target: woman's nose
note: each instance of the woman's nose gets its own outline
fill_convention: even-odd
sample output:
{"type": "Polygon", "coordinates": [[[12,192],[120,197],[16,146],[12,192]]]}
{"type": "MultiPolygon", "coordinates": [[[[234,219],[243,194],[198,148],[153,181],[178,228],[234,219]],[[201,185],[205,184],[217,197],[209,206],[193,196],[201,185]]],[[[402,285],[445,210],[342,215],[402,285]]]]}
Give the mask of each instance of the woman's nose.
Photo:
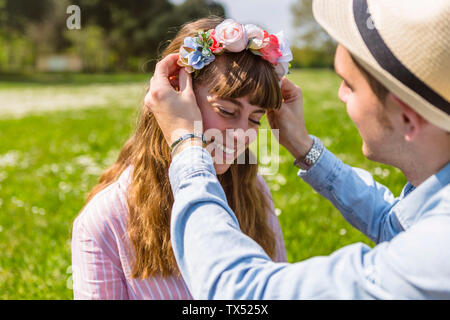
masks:
{"type": "Polygon", "coordinates": [[[255,140],[257,135],[257,131],[254,128],[250,127],[248,119],[244,120],[246,121],[240,121],[240,125],[233,128],[227,129],[227,136],[231,139],[235,141],[236,143],[246,145],[250,143],[255,140]]]}

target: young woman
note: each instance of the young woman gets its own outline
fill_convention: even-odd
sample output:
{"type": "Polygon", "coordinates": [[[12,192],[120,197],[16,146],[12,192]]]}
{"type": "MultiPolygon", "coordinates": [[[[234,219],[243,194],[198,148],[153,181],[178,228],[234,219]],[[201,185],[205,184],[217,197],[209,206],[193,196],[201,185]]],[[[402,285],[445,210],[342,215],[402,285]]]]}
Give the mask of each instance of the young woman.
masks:
{"type": "MultiPolygon", "coordinates": [[[[123,147],[116,162],[101,175],[99,182],[90,193],[85,206],[74,222],[72,241],[72,256],[75,299],[192,299],[189,291],[179,273],[170,242],[170,217],[173,198],[168,178],[171,152],[153,115],[144,107],[141,113],[136,131],[123,147]]],[[[277,38],[252,25],[243,26],[229,20],[214,17],[199,20],[184,26],[164,52],[163,56],[180,52],[180,65],[192,73],[196,97],[203,117],[203,130],[214,129],[226,135],[228,129],[257,130],[260,121],[266,110],[280,107],[282,102],[279,79],[286,67],[285,61],[281,61],[288,49],[282,50],[277,38]],[[198,57],[189,54],[196,50],[201,41],[211,46],[198,57]]],[[[235,161],[217,161],[215,168],[230,205],[236,214],[242,231],[259,243],[275,261],[286,261],[285,249],[279,224],[275,215],[270,193],[263,179],[257,175],[257,164],[238,164],[236,160],[240,151],[224,142],[213,141],[215,158],[235,161]]],[[[249,155],[247,140],[244,152],[249,155]]]]}

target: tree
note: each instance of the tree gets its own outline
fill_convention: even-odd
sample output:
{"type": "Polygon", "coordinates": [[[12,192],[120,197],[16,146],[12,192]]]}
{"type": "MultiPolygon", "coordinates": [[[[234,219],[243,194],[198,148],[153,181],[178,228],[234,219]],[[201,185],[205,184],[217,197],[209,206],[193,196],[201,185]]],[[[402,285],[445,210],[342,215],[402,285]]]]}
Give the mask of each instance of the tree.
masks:
{"type": "Polygon", "coordinates": [[[39,1],[29,0],[0,0],[0,52],[0,70],[8,72],[18,72],[33,68],[36,56],[40,53],[45,52],[57,52],[67,46],[68,42],[64,39],[62,30],[65,28],[65,12],[68,0],[43,0],[39,1]]]}
{"type": "MultiPolygon", "coordinates": [[[[294,25],[297,29],[298,38],[297,39],[300,48],[304,49],[304,54],[310,55],[314,54],[319,55],[316,57],[309,57],[313,60],[324,59],[324,64],[328,65],[334,54],[336,46],[336,42],[330,37],[314,19],[312,11],[312,0],[296,0],[298,1],[291,6],[294,21],[294,25]]],[[[317,62],[313,63],[317,65],[317,62]]]]}
{"type": "Polygon", "coordinates": [[[21,32],[25,32],[28,25],[32,23],[41,23],[47,16],[48,12],[50,12],[54,6],[54,2],[51,0],[42,0],[38,1],[32,0],[0,0],[0,30],[14,31],[21,32]]]}
{"type": "Polygon", "coordinates": [[[212,14],[224,15],[224,10],[222,6],[212,1],[206,0],[188,0],[180,5],[174,5],[167,0],[117,0],[113,1],[107,0],[79,0],[73,2],[81,7],[83,24],[95,24],[103,28],[110,47],[117,53],[119,67],[126,68],[128,58],[138,56],[156,58],[161,44],[173,37],[173,32],[178,30],[181,25],[188,21],[212,14]]]}
{"type": "MultiPolygon", "coordinates": [[[[90,62],[101,60],[100,56],[108,56],[101,69],[136,69],[144,61],[152,61],[147,66],[151,68],[159,54],[161,44],[172,38],[182,25],[186,22],[213,14],[222,16],[226,13],[221,5],[211,0],[187,0],[177,6],[168,0],[14,0],[0,0],[0,41],[2,48],[11,47],[10,43],[16,38],[29,43],[33,51],[32,56],[51,53],[77,52],[90,62]],[[79,5],[81,13],[81,30],[68,30],[66,26],[67,15],[66,10],[69,5],[79,5]],[[102,48],[103,55],[99,52],[95,53],[94,48],[102,48]],[[90,43],[89,50],[83,47],[86,43],[90,43]]],[[[5,61],[9,59],[0,57],[0,61],[5,61]]],[[[93,66],[88,68],[94,71],[97,69],[93,66]]],[[[8,48],[8,57],[12,54],[8,48]]]]}

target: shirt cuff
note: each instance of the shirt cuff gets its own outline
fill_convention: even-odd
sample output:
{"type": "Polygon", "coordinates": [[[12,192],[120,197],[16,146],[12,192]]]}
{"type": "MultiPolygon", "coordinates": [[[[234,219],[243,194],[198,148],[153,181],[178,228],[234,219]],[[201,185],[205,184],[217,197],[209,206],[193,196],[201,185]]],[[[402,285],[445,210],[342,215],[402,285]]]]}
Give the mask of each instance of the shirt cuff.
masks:
{"type": "Polygon", "coordinates": [[[307,171],[303,170],[298,170],[298,176],[302,178],[306,182],[312,186],[315,190],[319,192],[324,189],[333,184],[334,181],[339,174],[343,167],[343,162],[337,158],[334,154],[329,151],[324,147],[321,155],[315,164],[307,171]]]}
{"type": "Polygon", "coordinates": [[[184,149],[173,158],[169,170],[169,178],[172,188],[174,194],[183,180],[188,177],[194,174],[205,175],[211,174],[216,175],[212,158],[208,151],[202,147],[198,146],[192,146],[184,149]]]}

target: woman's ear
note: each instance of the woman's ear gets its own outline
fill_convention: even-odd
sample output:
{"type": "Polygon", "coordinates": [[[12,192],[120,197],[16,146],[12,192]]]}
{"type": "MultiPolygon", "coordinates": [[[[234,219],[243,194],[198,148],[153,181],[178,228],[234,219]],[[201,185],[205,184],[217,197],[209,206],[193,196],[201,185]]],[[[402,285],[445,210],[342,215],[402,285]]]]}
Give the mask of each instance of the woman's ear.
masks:
{"type": "Polygon", "coordinates": [[[401,111],[402,122],[405,140],[409,142],[414,141],[422,130],[424,126],[427,122],[424,118],[408,105],[391,93],[394,100],[400,109],[401,111]]]}

